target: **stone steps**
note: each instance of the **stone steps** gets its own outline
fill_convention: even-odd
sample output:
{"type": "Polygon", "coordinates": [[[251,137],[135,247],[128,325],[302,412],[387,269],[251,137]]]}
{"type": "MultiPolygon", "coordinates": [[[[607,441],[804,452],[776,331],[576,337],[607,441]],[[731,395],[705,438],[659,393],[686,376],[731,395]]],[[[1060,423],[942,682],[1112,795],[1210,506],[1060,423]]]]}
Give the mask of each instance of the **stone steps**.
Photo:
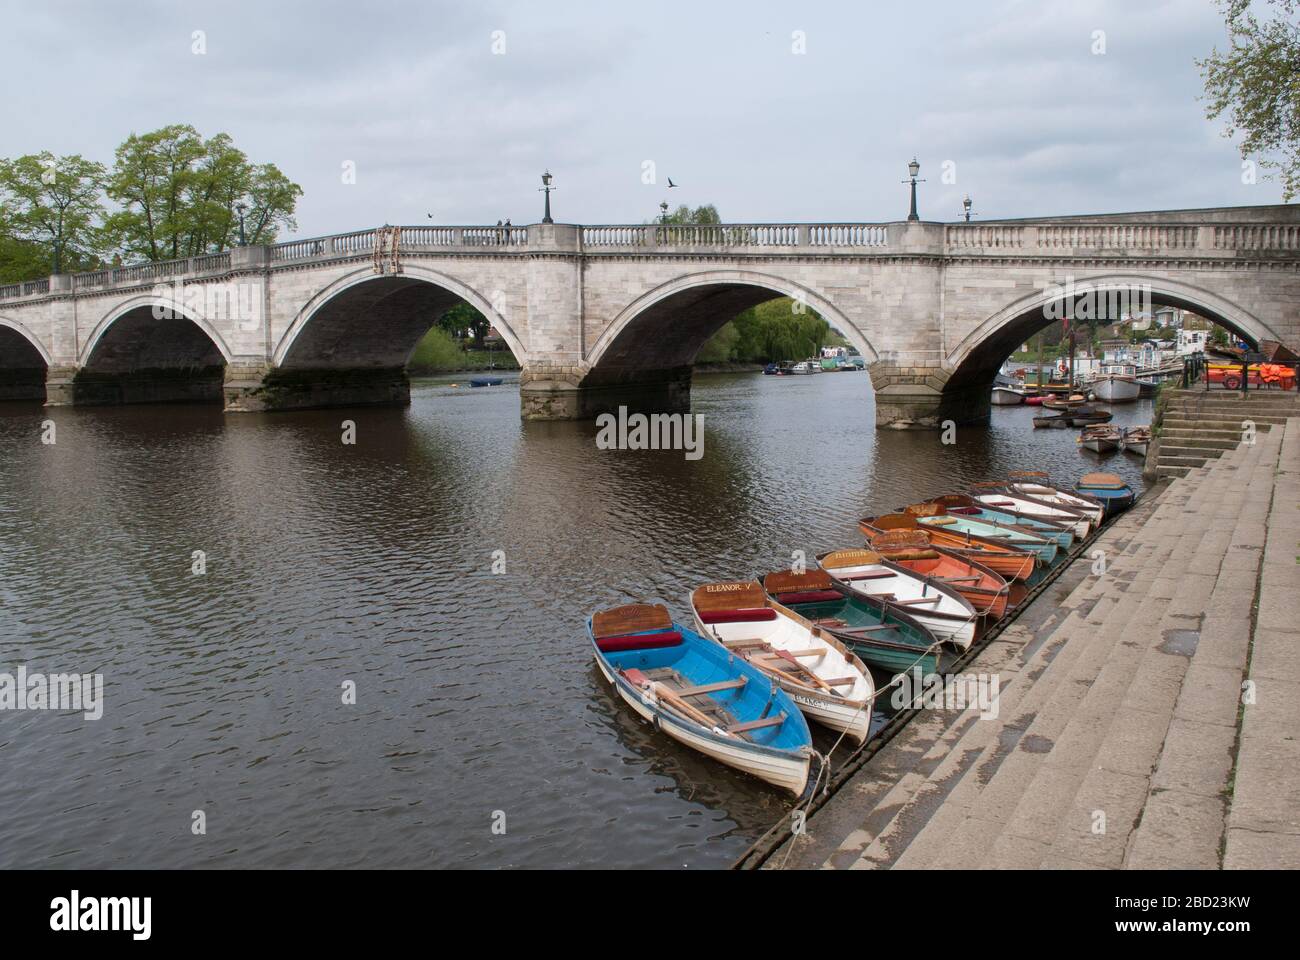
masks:
{"type": "MultiPolygon", "coordinates": [[[[1002,690],[997,719],[979,717],[973,707],[950,719],[941,735],[925,742],[904,777],[877,790],[858,811],[860,825],[824,865],[864,869],[956,867],[1216,867],[1226,827],[1226,791],[1236,734],[1237,705],[1248,649],[1247,632],[1282,431],[1234,450],[1213,450],[1205,465],[1113,524],[1092,547],[1108,554],[1105,575],[1083,577],[1061,601],[1061,614],[1002,690]]],[[[968,671],[988,671],[983,652],[968,671]]]]}
{"type": "MultiPolygon", "coordinates": [[[[966,791],[974,778],[988,777],[1008,757],[1022,737],[1027,723],[1062,682],[1083,645],[1066,642],[1071,636],[1086,634],[1091,628],[1087,618],[1101,618],[1113,602],[1085,580],[1067,598],[1062,607],[1071,611],[1063,622],[1027,661],[1010,687],[1004,687],[999,700],[999,720],[979,719],[969,710],[969,718],[957,727],[959,737],[935,743],[923,759],[932,772],[922,784],[914,782],[881,798],[880,807],[887,816],[874,817],[874,835],[853,864],[857,868],[894,866],[906,850],[909,858],[898,866],[917,865],[923,851],[910,849],[913,836],[929,822],[931,813],[942,821],[951,818],[961,805],[957,791],[966,791]]],[[[1124,517],[1108,530],[1108,539],[1117,543],[1132,524],[1124,517]]]]}

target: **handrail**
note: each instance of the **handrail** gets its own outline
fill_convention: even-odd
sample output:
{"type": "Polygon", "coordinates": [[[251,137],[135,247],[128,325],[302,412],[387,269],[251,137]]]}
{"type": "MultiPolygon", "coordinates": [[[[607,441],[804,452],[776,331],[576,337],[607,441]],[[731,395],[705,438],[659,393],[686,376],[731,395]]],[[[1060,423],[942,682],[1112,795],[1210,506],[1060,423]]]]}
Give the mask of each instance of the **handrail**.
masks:
{"type": "MultiPolygon", "coordinates": [[[[1300,252],[1300,225],[1238,222],[1103,223],[1059,221],[973,222],[909,224],[874,222],[706,224],[655,223],[574,225],[580,250],[594,254],[652,252],[665,249],[700,251],[760,250],[766,253],[872,251],[889,254],[893,232],[916,226],[932,252],[958,257],[1021,255],[1055,256],[1094,255],[1115,256],[1130,251],[1169,256],[1294,255],[1300,252]]],[[[529,253],[528,226],[482,225],[447,226],[426,224],[400,227],[399,251],[424,252],[529,253]]],[[[211,275],[232,269],[232,249],[184,258],[131,264],[72,274],[69,281],[72,291],[196,275],[211,275]]],[[[268,245],[271,264],[327,257],[352,257],[374,253],[377,230],[368,229],[326,236],[290,240],[268,245]]],[[[0,300],[49,294],[49,279],[0,286],[0,300]]],[[[914,250],[912,234],[905,232],[900,236],[904,251],[914,250]]]]}

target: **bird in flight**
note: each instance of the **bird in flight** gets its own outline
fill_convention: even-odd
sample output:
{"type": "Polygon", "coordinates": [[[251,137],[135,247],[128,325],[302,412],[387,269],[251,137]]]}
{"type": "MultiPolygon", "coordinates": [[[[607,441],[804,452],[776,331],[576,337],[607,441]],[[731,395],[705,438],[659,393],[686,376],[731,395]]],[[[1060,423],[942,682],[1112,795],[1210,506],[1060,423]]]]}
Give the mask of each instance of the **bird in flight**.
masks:
{"type": "Polygon", "coordinates": [[[668,188],[676,188],[678,185],[674,183],[670,176],[668,179],[668,188]]]}

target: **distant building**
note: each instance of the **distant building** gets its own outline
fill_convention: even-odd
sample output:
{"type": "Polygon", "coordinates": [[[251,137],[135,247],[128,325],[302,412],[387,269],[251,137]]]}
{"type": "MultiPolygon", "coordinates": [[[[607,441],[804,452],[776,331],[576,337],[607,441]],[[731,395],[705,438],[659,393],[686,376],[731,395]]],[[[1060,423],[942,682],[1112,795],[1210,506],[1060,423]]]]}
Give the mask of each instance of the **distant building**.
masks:
{"type": "Polygon", "coordinates": [[[1133,362],[1130,357],[1133,345],[1125,338],[1114,337],[1105,339],[1098,342],[1098,347],[1103,363],[1120,363],[1133,362]]]}
{"type": "Polygon", "coordinates": [[[1208,341],[1208,332],[1203,330],[1189,330],[1185,328],[1179,330],[1176,348],[1177,356],[1184,356],[1205,351],[1208,341]]]}

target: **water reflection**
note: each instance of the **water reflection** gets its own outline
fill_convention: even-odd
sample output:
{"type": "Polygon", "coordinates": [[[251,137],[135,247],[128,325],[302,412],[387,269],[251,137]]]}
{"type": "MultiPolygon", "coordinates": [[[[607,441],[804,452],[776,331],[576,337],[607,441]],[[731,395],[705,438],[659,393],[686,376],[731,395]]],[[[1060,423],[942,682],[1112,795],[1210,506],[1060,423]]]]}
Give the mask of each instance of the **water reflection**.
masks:
{"type": "MultiPolygon", "coordinates": [[[[1032,431],[1029,408],[996,409],[990,427],[963,428],[951,448],[933,434],[877,433],[867,377],[698,377],[694,405],[705,417],[704,459],[688,462],[679,451],[600,452],[592,423],[521,423],[512,386],[468,391],[451,377],[417,383],[410,409],[229,416],[207,407],[56,409],[11,404],[0,409],[0,640],[4,664],[105,673],[107,712],[98,724],[58,714],[8,714],[0,738],[0,765],[22,774],[0,778],[0,866],[158,866],[713,866],[725,864],[787,807],[778,793],[706,760],[636,722],[593,671],[582,625],[591,608],[635,599],[662,600],[683,620],[688,591],[701,580],[751,575],[829,548],[860,543],[856,518],[1018,469],[1047,469],[1066,478],[1098,467],[1099,458],[1075,448],[1073,431],[1032,431]],[[58,444],[39,443],[40,421],[56,419],[58,444]],[[189,818],[202,808],[209,835],[192,837],[189,818]],[[342,420],[355,420],[357,444],[342,444],[342,420]],[[356,705],[342,703],[342,684],[356,682],[356,705]],[[505,812],[507,834],[492,834],[494,811],[505,812]],[[206,574],[191,574],[195,551],[204,552],[206,574]],[[491,572],[496,550],[505,552],[506,574],[491,572]]],[[[1121,454],[1102,463],[1136,483],[1140,462],[1121,454]]],[[[1148,421],[1150,404],[1117,407],[1116,423],[1148,421]]]]}

